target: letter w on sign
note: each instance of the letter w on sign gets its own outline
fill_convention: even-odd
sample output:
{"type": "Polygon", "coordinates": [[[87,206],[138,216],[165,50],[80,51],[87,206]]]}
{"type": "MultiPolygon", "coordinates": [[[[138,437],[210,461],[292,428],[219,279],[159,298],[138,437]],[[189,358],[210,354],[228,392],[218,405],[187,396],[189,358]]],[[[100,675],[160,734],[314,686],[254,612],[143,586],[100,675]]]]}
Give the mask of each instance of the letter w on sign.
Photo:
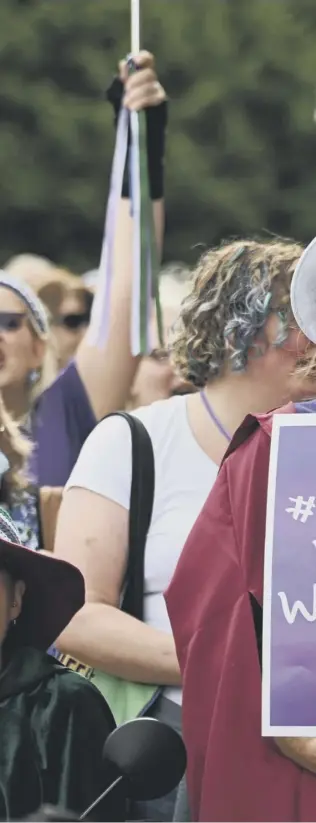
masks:
{"type": "Polygon", "coordinates": [[[262,668],[262,736],[316,736],[316,550],[316,414],[287,414],[274,416],[270,458],[266,528],[264,586],[262,668]]]}

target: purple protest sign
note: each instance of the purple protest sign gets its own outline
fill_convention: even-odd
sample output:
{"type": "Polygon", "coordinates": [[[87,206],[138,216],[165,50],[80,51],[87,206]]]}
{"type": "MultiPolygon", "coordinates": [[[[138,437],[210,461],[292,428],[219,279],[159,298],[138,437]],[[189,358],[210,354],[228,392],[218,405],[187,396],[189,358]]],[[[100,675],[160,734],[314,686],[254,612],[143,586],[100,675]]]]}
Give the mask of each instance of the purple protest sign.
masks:
{"type": "Polygon", "coordinates": [[[266,532],[264,588],[263,633],[262,736],[316,736],[316,414],[274,415],[270,460],[266,532]]]}

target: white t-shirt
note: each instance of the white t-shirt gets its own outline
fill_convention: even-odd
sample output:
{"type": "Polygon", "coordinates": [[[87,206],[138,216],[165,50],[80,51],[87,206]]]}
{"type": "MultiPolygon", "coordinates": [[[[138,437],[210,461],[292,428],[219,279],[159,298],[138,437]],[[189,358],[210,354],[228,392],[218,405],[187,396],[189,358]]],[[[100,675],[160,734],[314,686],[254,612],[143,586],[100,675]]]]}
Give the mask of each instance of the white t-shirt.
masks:
{"type": "MultiPolygon", "coordinates": [[[[183,547],[216,479],[218,468],[199,446],[193,435],[188,421],[186,396],[175,396],[168,400],[162,400],[132,412],[144,423],[152,440],[155,462],[155,494],[151,524],[148,534],[145,553],[145,574],[144,589],[145,593],[144,616],[145,622],[160,630],[172,632],[163,595],[171,580],[183,547]]],[[[125,508],[129,508],[131,481],[131,437],[129,427],[122,418],[112,417],[100,422],[89,436],[83,447],[66,487],[83,487],[114,501],[125,508]]],[[[181,689],[166,687],[165,696],[181,704],[181,689]]]]}

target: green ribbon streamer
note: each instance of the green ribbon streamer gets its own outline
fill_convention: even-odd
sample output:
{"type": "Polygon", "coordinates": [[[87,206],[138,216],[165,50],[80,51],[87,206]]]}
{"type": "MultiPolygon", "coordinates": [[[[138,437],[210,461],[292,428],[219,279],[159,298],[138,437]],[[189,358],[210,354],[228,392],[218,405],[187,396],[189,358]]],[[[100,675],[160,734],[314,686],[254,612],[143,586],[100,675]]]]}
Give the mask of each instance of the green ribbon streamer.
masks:
{"type": "MultiPolygon", "coordinates": [[[[140,326],[139,330],[140,354],[149,354],[149,331],[150,315],[147,307],[151,305],[152,297],[155,301],[159,343],[162,348],[164,344],[163,335],[163,322],[159,291],[159,271],[160,271],[153,216],[152,202],[150,197],[147,156],[147,128],[145,111],[140,111],[138,115],[139,135],[139,163],[140,185],[140,259],[141,263],[140,282],[140,326]],[[148,266],[151,271],[151,277],[149,276],[148,266]],[[150,288],[151,293],[147,293],[150,288]]],[[[129,73],[133,73],[136,69],[134,63],[130,60],[129,67],[129,73]]]]}
{"type": "Polygon", "coordinates": [[[149,284],[148,279],[148,267],[151,263],[150,259],[152,254],[149,221],[149,213],[151,210],[151,205],[149,195],[149,187],[147,163],[146,120],[145,111],[141,111],[138,115],[139,127],[139,161],[140,183],[140,233],[141,253],[140,258],[141,262],[140,283],[140,350],[142,354],[148,353],[148,290],[149,284]],[[148,245],[150,242],[150,257],[148,253],[148,245]]]}

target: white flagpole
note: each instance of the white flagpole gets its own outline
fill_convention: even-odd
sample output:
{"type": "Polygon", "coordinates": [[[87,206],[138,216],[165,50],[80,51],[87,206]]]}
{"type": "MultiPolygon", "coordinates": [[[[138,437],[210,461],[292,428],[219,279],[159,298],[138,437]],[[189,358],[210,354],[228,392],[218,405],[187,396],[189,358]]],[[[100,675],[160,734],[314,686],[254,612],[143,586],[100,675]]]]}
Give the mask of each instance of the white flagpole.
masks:
{"type": "Polygon", "coordinates": [[[140,0],[131,0],[131,52],[133,56],[139,53],[140,49],[140,0]]]}

